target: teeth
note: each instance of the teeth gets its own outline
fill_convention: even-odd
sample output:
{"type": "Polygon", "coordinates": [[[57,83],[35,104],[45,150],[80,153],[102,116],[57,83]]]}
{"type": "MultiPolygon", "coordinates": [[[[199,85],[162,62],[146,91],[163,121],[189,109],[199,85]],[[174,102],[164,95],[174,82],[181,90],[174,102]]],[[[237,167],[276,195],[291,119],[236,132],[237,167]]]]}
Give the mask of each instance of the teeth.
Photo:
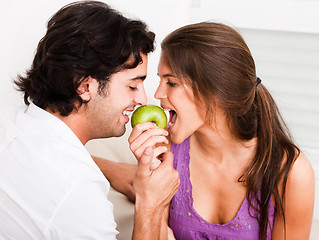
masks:
{"type": "Polygon", "coordinates": [[[171,120],[167,123],[167,127],[170,127],[174,125],[177,117],[177,115],[175,111],[171,109],[167,108],[163,108],[164,111],[167,116],[168,117],[166,118],[171,120]],[[171,115],[172,113],[172,117],[171,115]]]}
{"type": "Polygon", "coordinates": [[[124,112],[123,110],[123,115],[130,116],[132,113],[132,111],[129,111],[125,110],[124,112]]]}
{"type": "Polygon", "coordinates": [[[174,125],[174,123],[172,122],[170,122],[166,125],[169,127],[174,125]]]}
{"type": "Polygon", "coordinates": [[[166,114],[167,118],[168,120],[170,115],[169,113],[170,109],[163,109],[165,114],[166,114]]]}
{"type": "Polygon", "coordinates": [[[168,127],[173,126],[175,123],[177,116],[176,112],[173,110],[171,111],[171,115],[172,113],[171,118],[168,124],[168,127]]]}

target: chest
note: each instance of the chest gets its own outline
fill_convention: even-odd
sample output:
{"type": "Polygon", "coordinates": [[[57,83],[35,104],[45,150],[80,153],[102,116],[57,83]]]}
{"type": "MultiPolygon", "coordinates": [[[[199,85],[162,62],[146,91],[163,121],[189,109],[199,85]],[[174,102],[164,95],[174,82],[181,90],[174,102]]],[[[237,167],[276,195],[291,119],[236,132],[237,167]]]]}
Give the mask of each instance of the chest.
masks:
{"type": "Polygon", "coordinates": [[[233,220],[239,211],[247,194],[247,189],[239,180],[240,175],[235,171],[223,169],[218,170],[213,168],[208,167],[199,169],[190,164],[189,167],[189,183],[191,191],[193,203],[192,204],[195,211],[208,222],[216,224],[224,224],[233,220]]]}
{"type": "MultiPolygon", "coordinates": [[[[204,165],[202,169],[194,169],[190,164],[189,145],[183,144],[174,149],[173,147],[174,159],[174,166],[180,174],[181,183],[178,191],[172,200],[170,207],[169,224],[173,231],[176,239],[246,239],[258,239],[259,228],[255,210],[250,208],[246,197],[247,191],[244,185],[238,181],[241,175],[233,171],[236,168],[218,171],[204,165]]],[[[270,213],[270,222],[272,225],[274,210],[272,207],[270,213]]],[[[267,240],[271,237],[270,229],[268,229],[267,240]]]]}
{"type": "Polygon", "coordinates": [[[220,189],[213,185],[203,183],[195,180],[194,189],[191,183],[190,178],[186,171],[179,169],[181,181],[180,187],[173,199],[170,206],[170,214],[169,225],[172,229],[175,235],[176,239],[250,239],[258,239],[258,221],[249,214],[249,207],[247,199],[245,198],[246,192],[243,187],[234,186],[231,188],[222,188],[220,189]]]}

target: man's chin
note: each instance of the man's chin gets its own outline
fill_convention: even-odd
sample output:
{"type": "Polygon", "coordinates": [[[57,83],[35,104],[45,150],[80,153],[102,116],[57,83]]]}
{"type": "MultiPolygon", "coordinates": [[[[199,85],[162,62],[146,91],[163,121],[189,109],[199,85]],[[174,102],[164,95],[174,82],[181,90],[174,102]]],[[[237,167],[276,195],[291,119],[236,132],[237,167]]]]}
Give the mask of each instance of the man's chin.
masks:
{"type": "Polygon", "coordinates": [[[105,130],[103,136],[102,134],[97,137],[102,138],[107,138],[120,137],[124,135],[126,131],[126,127],[124,124],[122,125],[113,126],[112,128],[108,128],[108,130],[105,130]]]}
{"type": "Polygon", "coordinates": [[[122,129],[118,129],[118,131],[114,133],[112,137],[120,137],[124,135],[126,131],[126,129],[125,124],[122,129]]]}

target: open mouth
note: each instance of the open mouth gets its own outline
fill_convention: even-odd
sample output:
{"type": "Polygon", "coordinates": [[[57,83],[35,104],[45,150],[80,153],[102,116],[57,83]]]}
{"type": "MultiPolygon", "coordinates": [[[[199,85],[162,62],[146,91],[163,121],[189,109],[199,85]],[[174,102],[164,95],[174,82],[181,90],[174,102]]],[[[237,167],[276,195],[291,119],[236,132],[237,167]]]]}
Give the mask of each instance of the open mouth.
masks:
{"type": "Polygon", "coordinates": [[[176,112],[173,110],[169,110],[169,118],[168,127],[170,127],[174,125],[176,120],[177,116],[176,112]]]}
{"type": "Polygon", "coordinates": [[[134,108],[129,108],[125,109],[122,113],[122,114],[126,121],[126,123],[129,122],[130,117],[132,114],[134,110],[134,108]]]}
{"type": "Polygon", "coordinates": [[[123,113],[124,116],[130,117],[131,116],[133,111],[131,110],[124,110],[123,113]]]}

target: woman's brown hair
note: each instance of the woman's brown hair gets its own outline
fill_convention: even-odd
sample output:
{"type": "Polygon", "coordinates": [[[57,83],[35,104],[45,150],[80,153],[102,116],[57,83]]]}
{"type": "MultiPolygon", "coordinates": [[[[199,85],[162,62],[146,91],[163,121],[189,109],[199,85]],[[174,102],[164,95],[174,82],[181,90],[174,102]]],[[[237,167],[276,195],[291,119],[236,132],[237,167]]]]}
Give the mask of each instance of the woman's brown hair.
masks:
{"type": "Polygon", "coordinates": [[[281,116],[274,100],[264,85],[259,83],[259,79],[257,79],[254,60],[249,49],[241,35],[231,27],[220,23],[203,22],[185,26],[174,31],[165,38],[162,43],[162,54],[168,65],[176,76],[184,79],[192,88],[196,99],[207,111],[207,119],[212,122],[214,114],[214,107],[217,103],[224,110],[229,121],[229,128],[237,139],[247,141],[255,137],[257,138],[257,147],[254,159],[238,181],[242,182],[248,189],[248,198],[250,207],[255,209],[260,213],[256,216],[260,226],[259,239],[265,240],[269,223],[268,218],[270,198],[274,196],[276,211],[280,211],[285,222],[284,208],[285,190],[288,174],[293,163],[299,154],[299,150],[293,142],[290,133],[281,116]],[[282,180],[282,192],[280,193],[278,187],[282,180]]]}

